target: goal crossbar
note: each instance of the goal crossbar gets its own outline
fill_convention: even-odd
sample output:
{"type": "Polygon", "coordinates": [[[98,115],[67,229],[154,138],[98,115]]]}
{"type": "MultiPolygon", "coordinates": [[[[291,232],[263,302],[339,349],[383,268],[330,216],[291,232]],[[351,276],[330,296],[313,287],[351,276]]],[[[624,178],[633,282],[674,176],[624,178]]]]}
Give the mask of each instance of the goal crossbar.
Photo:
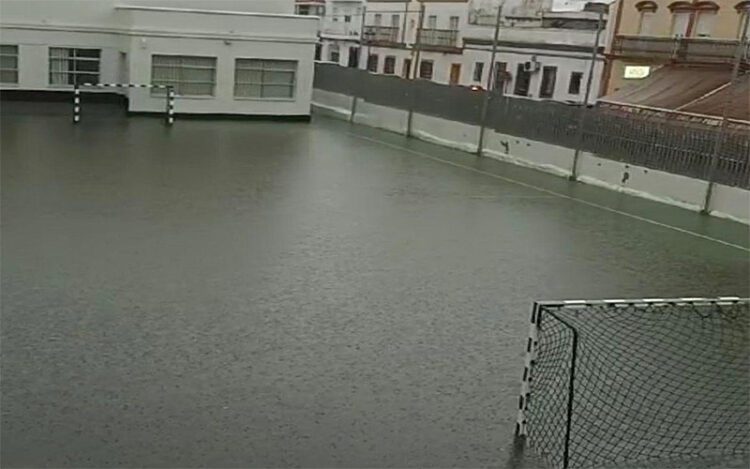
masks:
{"type": "Polygon", "coordinates": [[[79,123],[81,118],[81,90],[87,88],[135,88],[158,89],[162,89],[166,90],[165,99],[166,103],[165,112],[165,123],[171,126],[174,122],[174,112],[175,94],[174,87],[170,85],[149,84],[135,83],[84,83],[74,85],[73,119],[74,124],[79,123]]]}

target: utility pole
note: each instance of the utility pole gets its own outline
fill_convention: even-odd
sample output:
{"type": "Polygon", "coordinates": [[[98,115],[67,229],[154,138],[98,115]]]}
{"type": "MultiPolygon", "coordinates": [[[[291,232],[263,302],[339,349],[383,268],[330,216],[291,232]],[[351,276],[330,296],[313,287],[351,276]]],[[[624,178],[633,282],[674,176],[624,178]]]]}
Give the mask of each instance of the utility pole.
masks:
{"type": "Polygon", "coordinates": [[[413,82],[411,86],[412,95],[411,98],[411,104],[409,107],[407,121],[407,130],[406,135],[411,137],[412,131],[412,125],[414,109],[416,102],[417,87],[416,78],[417,78],[420,56],[422,30],[424,21],[425,5],[420,0],[419,21],[414,48],[415,48],[415,59],[412,65],[413,73],[410,73],[413,82]]]}
{"type": "MultiPolygon", "coordinates": [[[[362,10],[360,30],[360,48],[358,52],[358,57],[362,57],[362,53],[365,49],[365,41],[366,43],[365,33],[366,5],[362,5],[362,10]]],[[[350,123],[353,123],[355,118],[358,98],[358,95],[355,91],[352,101],[349,120],[350,123]]],[[[368,46],[366,57],[369,56],[369,43],[368,46]]],[[[362,60],[358,60],[357,67],[359,70],[360,66],[359,62],[362,60]]],[[[365,57],[365,65],[367,59],[365,57]]]]}
{"type": "Polygon", "coordinates": [[[588,104],[590,97],[592,83],[599,46],[603,23],[603,18],[604,12],[600,11],[598,16],[597,27],[592,53],[588,76],[587,77],[584,100],[579,111],[579,116],[578,125],[576,131],[576,146],[571,171],[570,180],[574,182],[577,178],[577,168],[581,150],[585,120],[588,104]]]}
{"type": "Polygon", "coordinates": [[[732,87],[738,80],[740,67],[742,62],[743,56],[748,49],[748,26],[750,23],[750,18],[747,18],[744,23],[742,31],[735,54],[731,78],[728,87],[717,134],[713,147],[707,179],[708,183],[703,205],[700,212],[706,214],[710,213],[710,204],[715,184],[714,179],[716,168],[718,165],[719,155],[725,135],[728,117],[728,110],[733,98],[732,87]]]}
{"type": "Polygon", "coordinates": [[[497,80],[495,79],[493,85],[493,78],[496,78],[497,72],[495,60],[496,60],[497,49],[501,19],[502,15],[503,3],[498,5],[492,45],[491,58],[487,83],[484,99],[482,105],[480,119],[480,130],[477,150],[476,155],[482,157],[486,120],[491,99],[494,89],[497,84],[497,80]]]}

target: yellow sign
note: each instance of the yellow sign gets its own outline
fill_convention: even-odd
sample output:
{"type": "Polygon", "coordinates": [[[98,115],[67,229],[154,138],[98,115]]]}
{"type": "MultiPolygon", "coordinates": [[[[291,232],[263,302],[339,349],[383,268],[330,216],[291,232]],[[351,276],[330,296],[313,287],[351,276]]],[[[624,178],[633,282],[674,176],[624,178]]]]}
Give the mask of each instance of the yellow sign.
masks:
{"type": "Polygon", "coordinates": [[[641,79],[647,77],[650,73],[650,66],[625,66],[624,74],[624,78],[629,79],[641,79]]]}

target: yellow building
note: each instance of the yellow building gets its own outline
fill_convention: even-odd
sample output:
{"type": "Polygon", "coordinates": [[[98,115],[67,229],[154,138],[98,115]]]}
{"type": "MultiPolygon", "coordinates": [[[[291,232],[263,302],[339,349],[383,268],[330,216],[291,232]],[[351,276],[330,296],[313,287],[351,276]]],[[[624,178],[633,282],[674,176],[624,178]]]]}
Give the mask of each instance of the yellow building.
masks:
{"type": "Polygon", "coordinates": [[[685,1],[663,0],[618,0],[611,6],[608,44],[606,50],[607,63],[603,76],[601,91],[607,101],[612,95],[617,99],[636,96],[638,87],[643,89],[635,104],[642,104],[646,95],[656,96],[660,108],[677,109],[728,83],[735,54],[740,50],[744,56],[742,70],[747,71],[747,42],[741,43],[741,36],[750,15],[750,0],[685,1]]]}

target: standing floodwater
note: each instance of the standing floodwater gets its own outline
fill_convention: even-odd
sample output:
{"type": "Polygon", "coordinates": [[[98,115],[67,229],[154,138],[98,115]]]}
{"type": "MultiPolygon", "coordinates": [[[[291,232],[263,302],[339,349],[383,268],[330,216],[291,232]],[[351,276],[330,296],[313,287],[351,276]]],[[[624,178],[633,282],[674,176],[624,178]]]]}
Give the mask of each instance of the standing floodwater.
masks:
{"type": "Polygon", "coordinates": [[[533,299],[749,295],[748,227],[636,199],[384,133],[317,118],[313,123],[185,121],[166,129],[159,119],[114,117],[93,108],[78,126],[71,125],[68,105],[27,108],[4,103],[2,121],[2,466],[102,467],[106,466],[235,467],[259,466],[354,467],[503,466],[509,457],[530,307],[533,299]],[[576,197],[659,222],[663,227],[577,202],[576,197]],[[493,174],[532,185],[527,187],[496,178],[493,174]],[[575,197],[567,200],[534,186],[575,197]]]}

